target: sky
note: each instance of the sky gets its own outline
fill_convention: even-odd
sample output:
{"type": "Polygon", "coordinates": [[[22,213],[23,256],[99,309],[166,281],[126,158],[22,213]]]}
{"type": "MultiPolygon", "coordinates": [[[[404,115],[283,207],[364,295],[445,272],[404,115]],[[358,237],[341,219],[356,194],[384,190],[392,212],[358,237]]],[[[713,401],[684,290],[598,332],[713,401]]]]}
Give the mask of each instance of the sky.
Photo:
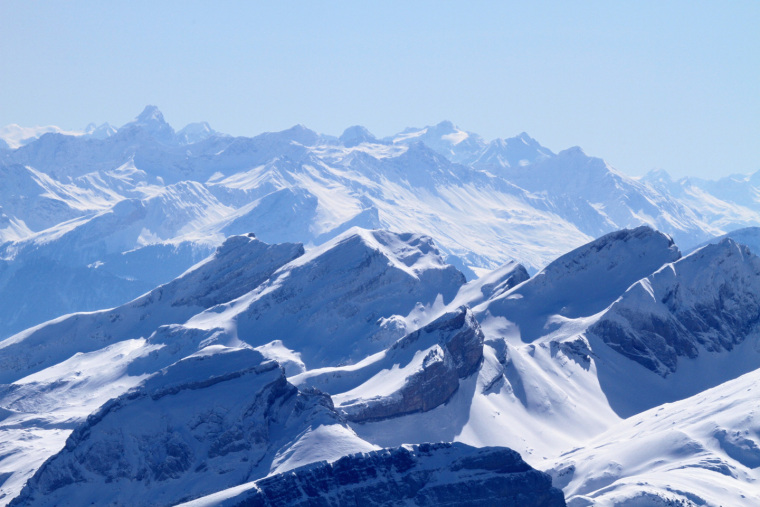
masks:
{"type": "Polygon", "coordinates": [[[208,121],[214,129],[230,134],[250,136],[302,124],[321,133],[339,135],[347,126],[362,124],[379,137],[448,120],[489,140],[526,132],[555,152],[576,145],[632,176],[663,168],[674,176],[712,177],[760,171],[760,1],[519,1],[250,2],[150,1],[111,2],[91,1],[0,0],[0,125],[56,125],[65,129],[81,129],[90,122],[121,125],[135,118],[147,104],[157,105],[176,130],[195,121],[208,121]]]}

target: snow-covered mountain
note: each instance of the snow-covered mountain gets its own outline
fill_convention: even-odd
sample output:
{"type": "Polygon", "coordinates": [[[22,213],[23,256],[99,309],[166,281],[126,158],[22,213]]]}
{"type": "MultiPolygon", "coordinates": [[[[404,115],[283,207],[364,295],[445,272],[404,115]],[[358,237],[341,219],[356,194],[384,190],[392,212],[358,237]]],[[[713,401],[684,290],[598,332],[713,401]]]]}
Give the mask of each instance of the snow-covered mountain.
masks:
{"type": "Polygon", "coordinates": [[[760,277],[760,260],[745,248],[727,238],[716,245],[708,245],[679,261],[665,266],[649,277],[636,283],[607,310],[604,316],[590,330],[624,355],[663,376],[676,372],[679,357],[697,358],[700,347],[712,352],[730,351],[756,329],[755,325],[760,319],[760,304],[758,292],[760,277]]]}
{"type": "MultiPolygon", "coordinates": [[[[531,279],[523,267],[513,263],[468,284],[426,236],[352,229],[319,247],[308,249],[296,244],[269,245],[251,236],[230,237],[212,256],[172,282],[118,308],[62,317],[0,342],[0,362],[3,374],[0,471],[8,476],[0,491],[19,505],[78,504],[99,501],[164,505],[201,498],[199,505],[214,505],[259,492],[260,478],[312,463],[412,442],[439,441],[516,449],[533,467],[549,469],[566,494],[595,500],[597,464],[582,456],[588,442],[626,427],[626,417],[697,393],[684,386],[721,389],[720,384],[760,365],[754,314],[740,306],[751,306],[760,260],[729,239],[682,257],[670,238],[647,227],[614,232],[562,256],[531,279]],[[629,315],[624,308],[663,315],[700,353],[678,357],[676,370],[666,375],[603,334],[605,323],[629,315]],[[719,336],[695,324],[694,311],[704,302],[723,302],[719,336]],[[641,287],[652,287],[653,306],[631,304],[641,287]],[[631,381],[645,389],[631,398],[631,381]],[[561,454],[573,449],[573,463],[561,454]]],[[[625,328],[653,342],[669,338],[666,325],[649,330],[638,317],[625,328]]],[[[659,486],[635,489],[627,481],[626,494],[668,495],[659,486]]],[[[665,365],[671,356],[652,347],[649,352],[665,365]]],[[[738,478],[709,483],[705,488],[730,487],[738,478]]],[[[266,482],[277,489],[278,474],[266,482]]]]}
{"type": "Polygon", "coordinates": [[[0,142],[3,146],[3,149],[15,149],[31,142],[48,133],[60,133],[68,135],[82,135],[82,133],[77,131],[66,131],[56,126],[49,126],[23,127],[16,124],[12,124],[6,126],[0,127],[0,142]]]}
{"type": "MultiPolygon", "coordinates": [[[[429,238],[375,231],[352,230],[315,252],[306,253],[296,244],[268,245],[248,235],[229,238],[214,255],[177,279],[119,308],[62,317],[0,342],[0,359],[4,389],[0,403],[5,413],[0,429],[6,452],[0,462],[0,470],[8,476],[0,491],[10,499],[46,458],[60,449],[67,434],[101,404],[137,385],[151,394],[169,378],[172,386],[185,385],[200,415],[206,409],[198,391],[210,377],[245,383],[238,372],[272,357],[296,373],[306,368],[300,354],[322,348],[321,355],[306,359],[307,364],[326,362],[334,364],[388,347],[429,307],[446,304],[464,282],[463,274],[444,264],[429,238]],[[301,335],[287,336],[277,331],[275,316],[281,324],[290,319],[293,332],[303,327],[301,335]],[[353,350],[343,348],[352,335],[357,342],[353,350]],[[198,361],[214,368],[189,368],[198,361]],[[37,440],[30,448],[21,434],[37,440]],[[24,466],[19,466],[18,453],[24,451],[24,466]],[[176,377],[191,376],[181,382],[176,377]]],[[[328,430],[320,418],[310,439],[330,441],[334,459],[346,453],[377,448],[354,435],[340,445],[342,431],[352,435],[341,415],[333,410],[331,400],[305,389],[303,396],[326,401],[331,414],[344,430],[328,430]]],[[[294,466],[319,457],[312,445],[294,442],[290,451],[283,450],[277,466],[294,466]]],[[[274,469],[270,463],[251,476],[252,458],[248,454],[234,456],[242,475],[226,475],[238,483],[264,476],[274,469]]],[[[279,366],[269,362],[267,382],[287,383],[279,366]]],[[[252,387],[243,385],[228,388],[247,398],[252,387]]],[[[215,406],[221,403],[220,392],[211,390],[208,403],[215,406]]],[[[132,406],[135,394],[126,394],[116,405],[132,406]]],[[[131,469],[136,475],[148,456],[137,457],[131,469]]],[[[106,472],[91,477],[91,481],[109,481],[106,472]]],[[[282,436],[301,434],[307,426],[298,427],[282,436]]],[[[150,431],[159,438],[162,425],[150,431]]],[[[250,421],[251,426],[260,426],[261,420],[250,421]]],[[[300,402],[287,410],[302,409],[300,402]]],[[[191,496],[212,492],[199,490],[191,496]]],[[[145,404],[154,398],[145,394],[145,404]]]]}
{"type": "MultiPolygon", "coordinates": [[[[0,152],[0,169],[6,184],[0,194],[0,257],[9,264],[0,277],[5,304],[0,312],[1,337],[65,312],[89,310],[120,304],[160,283],[166,283],[221,244],[227,236],[255,232],[263,241],[320,245],[354,226],[432,235],[445,257],[471,279],[514,259],[534,273],[565,252],[609,231],[646,224],[668,233],[686,250],[736,226],[760,225],[760,208],[751,198],[732,201],[714,185],[673,183],[664,171],[636,181],[576,148],[555,154],[525,134],[489,142],[448,122],[411,130],[379,140],[361,126],[350,127],[339,138],[316,133],[300,125],[284,131],[249,138],[224,136],[203,122],[191,124],[176,133],[155,106],[149,106],[134,120],[117,129],[106,124],[71,135],[54,129],[0,152]],[[32,275],[24,275],[25,265],[44,263],[52,296],[38,305],[50,308],[50,312],[34,310],[30,299],[13,297],[32,275]],[[102,226],[109,214],[122,214],[117,229],[133,230],[104,247],[70,248],[71,239],[102,226]],[[42,241],[58,254],[52,260],[38,253],[26,258],[42,241]],[[82,286],[115,286],[112,297],[96,288],[98,304],[82,286]]],[[[754,181],[746,177],[747,193],[754,181]]],[[[107,236],[121,235],[112,229],[107,236]]]]}
{"type": "Polygon", "coordinates": [[[552,486],[548,476],[529,467],[514,451],[498,448],[475,448],[461,444],[438,443],[406,446],[347,456],[333,463],[321,463],[297,469],[288,474],[280,474],[187,503],[185,507],[262,505],[275,506],[304,506],[319,502],[325,505],[374,505],[465,506],[498,505],[509,507],[559,507],[565,505],[562,493],[552,486]]]}
{"type": "Polygon", "coordinates": [[[368,451],[377,448],[358,438],[333,409],[329,396],[318,393],[304,393],[290,385],[276,362],[266,361],[261,354],[251,349],[210,346],[177,362],[149,378],[136,389],[107,403],[77,428],[67,441],[64,449],[43,466],[12,505],[85,505],[89,504],[150,505],[169,505],[231,487],[309,462],[336,459],[348,452],[368,451]],[[331,445],[318,445],[327,439],[331,445]]]}
{"type": "Polygon", "coordinates": [[[653,408],[632,417],[597,437],[580,449],[572,450],[558,459],[551,471],[554,486],[565,489],[569,506],[607,505],[723,505],[752,506],[760,503],[760,492],[757,486],[760,475],[760,425],[757,414],[759,372],[757,370],[687,399],[653,408]]]}
{"type": "MultiPolygon", "coordinates": [[[[419,504],[479,491],[485,500],[534,483],[547,491],[549,478],[521,466],[514,451],[537,469],[547,469],[573,505],[672,503],[752,505],[757,446],[751,417],[741,420],[732,407],[752,407],[750,380],[760,365],[760,259],[755,256],[760,213],[754,177],[673,181],[663,170],[635,180],[575,147],[555,154],[527,135],[488,142],[447,122],[379,139],[358,125],[335,138],[299,126],[250,138],[230,137],[200,122],[176,132],[151,105],[133,121],[117,129],[106,124],[71,135],[57,131],[34,133],[0,150],[0,338],[0,429],[0,504],[47,505],[86,503],[236,505],[293,492],[291,485],[318,480],[334,500],[362,491],[419,504]],[[398,490],[399,481],[422,476],[415,490],[398,490]],[[381,481],[367,482],[362,470],[384,470],[381,481]],[[711,415],[712,426],[696,421],[702,404],[711,415]],[[350,489],[335,484],[343,472],[354,478],[350,489]],[[533,479],[511,476],[510,462],[533,479]],[[636,450],[649,441],[658,447],[648,454],[636,450]],[[439,446],[403,446],[425,442],[457,442],[439,446]],[[458,486],[441,491],[443,478],[458,486]]],[[[309,502],[312,494],[300,489],[293,501],[309,502]]]]}

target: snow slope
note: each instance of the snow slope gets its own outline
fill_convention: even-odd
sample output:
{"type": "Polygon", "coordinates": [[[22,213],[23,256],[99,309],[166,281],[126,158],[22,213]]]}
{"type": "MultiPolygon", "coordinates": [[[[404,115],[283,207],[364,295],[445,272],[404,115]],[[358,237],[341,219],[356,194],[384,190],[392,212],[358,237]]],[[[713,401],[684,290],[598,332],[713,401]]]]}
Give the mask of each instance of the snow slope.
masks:
{"type": "Polygon", "coordinates": [[[594,439],[582,448],[563,454],[551,470],[555,486],[563,488],[568,498],[568,506],[613,505],[621,506],[710,505],[754,506],[760,504],[760,492],[756,484],[760,478],[760,422],[757,415],[757,393],[760,371],[757,370],[686,399],[654,408],[627,419],[594,439]]]}
{"type": "Polygon", "coordinates": [[[516,326],[515,332],[521,341],[528,342],[547,334],[561,325],[563,319],[574,319],[593,315],[607,307],[633,283],[650,274],[664,264],[679,259],[680,253],[671,238],[650,228],[643,227],[611,233],[578,248],[560,257],[531,279],[505,293],[492,297],[475,308],[476,313],[484,315],[483,319],[505,318],[516,326]]]}
{"type": "Polygon", "coordinates": [[[198,350],[204,340],[207,345],[218,343],[239,346],[239,342],[216,335],[184,333],[178,325],[163,328],[159,326],[183,321],[204,308],[240,295],[268,278],[274,270],[304,252],[300,245],[268,245],[249,237],[232,237],[213,256],[170,284],[165,285],[122,307],[91,313],[66,316],[16,335],[0,343],[3,387],[0,391],[0,406],[4,412],[0,427],[3,454],[0,458],[0,472],[6,477],[0,488],[0,499],[6,502],[18,493],[24,483],[45,459],[60,450],[72,428],[109,399],[118,396],[141,381],[144,377],[198,350]]]}
{"type": "Polygon", "coordinates": [[[756,255],[760,255],[760,227],[746,227],[748,228],[737,229],[725,234],[712,239],[705,243],[697,246],[692,249],[692,251],[707,245],[708,244],[716,244],[727,238],[729,238],[737,243],[747,246],[750,250],[750,251],[756,255]]]}
{"type": "Polygon", "coordinates": [[[96,312],[67,315],[20,333],[0,342],[1,381],[7,383],[55,364],[77,353],[91,352],[124,339],[148,338],[160,325],[181,323],[205,309],[235,298],[253,289],[266,280],[275,270],[304,253],[300,244],[267,245],[251,237],[231,237],[209,258],[175,280],[119,307],[96,312]]]}

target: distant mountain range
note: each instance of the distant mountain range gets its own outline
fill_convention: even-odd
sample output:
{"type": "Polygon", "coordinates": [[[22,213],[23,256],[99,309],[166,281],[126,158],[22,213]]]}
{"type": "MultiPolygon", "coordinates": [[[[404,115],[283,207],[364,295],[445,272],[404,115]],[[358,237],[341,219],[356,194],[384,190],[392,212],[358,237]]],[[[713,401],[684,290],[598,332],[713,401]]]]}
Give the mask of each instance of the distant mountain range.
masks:
{"type": "Polygon", "coordinates": [[[178,275],[214,250],[228,235],[252,232],[267,242],[295,241],[318,246],[353,226],[430,234],[441,248],[445,258],[471,279],[510,260],[522,263],[532,274],[566,251],[603,234],[626,227],[648,225],[671,235],[683,250],[735,229],[760,225],[760,192],[753,177],[732,177],[713,182],[689,179],[674,182],[661,170],[640,179],[630,178],[576,147],[555,154],[524,133],[509,139],[486,141],[447,122],[378,139],[362,127],[350,127],[338,138],[318,134],[302,126],[249,138],[221,135],[205,123],[191,124],[176,133],[156,107],[148,106],[136,119],[117,129],[107,124],[71,134],[54,127],[25,129],[14,125],[0,131],[8,146],[0,151],[0,307],[1,337],[61,314],[120,304],[178,275]]]}

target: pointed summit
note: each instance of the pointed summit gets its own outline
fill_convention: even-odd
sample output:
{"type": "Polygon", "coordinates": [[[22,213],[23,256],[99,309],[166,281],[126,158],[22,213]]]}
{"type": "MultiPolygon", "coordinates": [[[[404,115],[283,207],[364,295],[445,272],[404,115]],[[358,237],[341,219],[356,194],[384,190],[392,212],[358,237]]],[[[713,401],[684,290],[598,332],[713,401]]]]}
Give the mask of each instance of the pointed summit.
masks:
{"type": "Polygon", "coordinates": [[[147,105],[144,109],[133,121],[124,125],[122,129],[138,128],[147,132],[154,138],[160,141],[167,142],[172,141],[175,134],[173,129],[165,120],[163,115],[159,109],[153,105],[147,105]]]}
{"type": "Polygon", "coordinates": [[[672,178],[666,170],[662,169],[652,169],[646,174],[644,178],[648,180],[653,181],[661,180],[669,183],[672,182],[672,178]]]}
{"type": "Polygon", "coordinates": [[[641,179],[642,182],[649,183],[656,188],[668,191],[675,195],[679,194],[680,185],[674,183],[669,173],[662,169],[652,169],[645,175],[641,179]]]}
{"type": "Polygon", "coordinates": [[[151,105],[147,105],[142,112],[136,119],[137,122],[145,124],[154,123],[166,123],[164,119],[163,115],[157,106],[151,105]]]}
{"type": "Polygon", "coordinates": [[[286,143],[293,142],[297,143],[303,146],[312,146],[317,145],[321,139],[321,135],[301,124],[297,124],[285,130],[278,132],[268,132],[256,137],[261,139],[268,138],[274,140],[285,141],[286,143]]]}

